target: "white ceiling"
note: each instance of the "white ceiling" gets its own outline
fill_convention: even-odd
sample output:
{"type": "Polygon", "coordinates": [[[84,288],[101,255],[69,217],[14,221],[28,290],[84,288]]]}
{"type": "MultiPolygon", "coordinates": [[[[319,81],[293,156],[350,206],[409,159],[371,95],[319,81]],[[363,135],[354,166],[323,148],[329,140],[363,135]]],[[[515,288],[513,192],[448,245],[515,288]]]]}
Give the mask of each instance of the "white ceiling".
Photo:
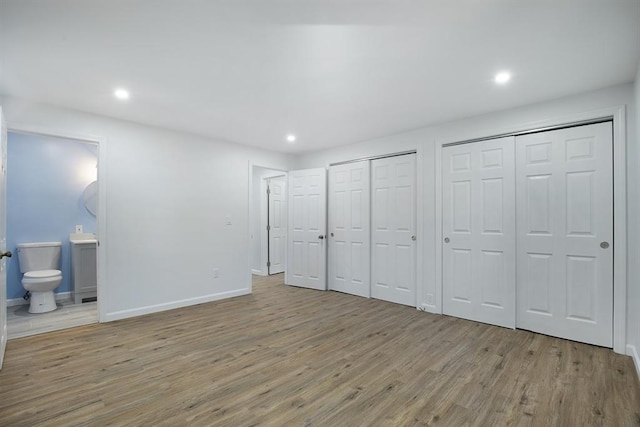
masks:
{"type": "Polygon", "coordinates": [[[640,0],[289,0],[218,0],[183,1],[175,0],[0,0],[0,93],[152,125],[174,129],[283,152],[303,152],[370,139],[449,120],[489,112],[632,81],[640,58],[640,0]],[[501,88],[492,82],[495,72],[505,69],[512,71],[513,80],[501,88]],[[125,103],[112,97],[115,87],[128,88],[132,98],[125,103]],[[297,134],[298,141],[291,146],[284,141],[287,133],[297,134]]]}

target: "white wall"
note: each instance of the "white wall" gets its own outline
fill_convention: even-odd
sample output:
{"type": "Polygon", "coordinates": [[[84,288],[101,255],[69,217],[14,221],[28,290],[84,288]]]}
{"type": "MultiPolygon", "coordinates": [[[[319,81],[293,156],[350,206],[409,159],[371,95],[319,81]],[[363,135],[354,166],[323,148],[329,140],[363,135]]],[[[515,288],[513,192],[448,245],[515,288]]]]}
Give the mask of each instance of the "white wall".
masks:
{"type": "MultiPolygon", "coordinates": [[[[629,251],[635,257],[629,261],[629,302],[635,305],[628,311],[633,313],[637,311],[640,292],[640,271],[637,257],[639,241],[636,224],[639,216],[637,187],[639,159],[635,135],[637,114],[634,103],[634,89],[632,83],[523,107],[455,121],[400,134],[301,156],[298,163],[298,168],[326,167],[329,163],[414,149],[418,149],[418,189],[419,223],[418,236],[421,247],[421,264],[419,268],[418,304],[433,312],[441,312],[440,288],[436,270],[437,251],[440,243],[436,237],[438,216],[436,210],[436,160],[437,146],[445,142],[452,142],[535,128],[543,123],[569,121],[577,114],[622,105],[627,105],[628,156],[627,161],[628,180],[630,187],[628,202],[628,222],[632,229],[628,243],[629,251]]],[[[635,325],[629,328],[627,342],[633,339],[640,341],[638,327],[640,323],[636,321],[635,325]]]]}
{"type": "Polygon", "coordinates": [[[249,263],[249,162],[288,171],[293,161],[291,156],[263,151],[234,144],[64,109],[41,105],[2,96],[0,102],[10,128],[41,129],[48,133],[85,137],[94,136],[103,141],[100,145],[99,187],[106,202],[104,218],[99,216],[100,249],[101,253],[100,278],[102,282],[99,305],[101,321],[110,320],[247,293],[251,290],[249,263]],[[213,278],[213,268],[220,268],[219,278],[213,278]],[[226,216],[231,218],[232,225],[226,225],[226,216]]]}

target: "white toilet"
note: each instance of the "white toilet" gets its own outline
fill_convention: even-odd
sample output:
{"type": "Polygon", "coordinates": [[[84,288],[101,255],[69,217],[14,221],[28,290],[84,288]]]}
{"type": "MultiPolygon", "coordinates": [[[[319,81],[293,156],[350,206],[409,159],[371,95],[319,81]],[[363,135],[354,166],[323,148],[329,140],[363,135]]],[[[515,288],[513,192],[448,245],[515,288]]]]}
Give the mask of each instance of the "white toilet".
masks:
{"type": "Polygon", "coordinates": [[[54,289],[62,282],[62,274],[60,270],[61,248],[61,242],[43,242],[41,243],[27,243],[17,244],[17,248],[20,270],[24,275],[22,281],[22,285],[26,290],[31,292],[29,313],[43,313],[55,310],[57,307],[55,300],[54,289]]]}

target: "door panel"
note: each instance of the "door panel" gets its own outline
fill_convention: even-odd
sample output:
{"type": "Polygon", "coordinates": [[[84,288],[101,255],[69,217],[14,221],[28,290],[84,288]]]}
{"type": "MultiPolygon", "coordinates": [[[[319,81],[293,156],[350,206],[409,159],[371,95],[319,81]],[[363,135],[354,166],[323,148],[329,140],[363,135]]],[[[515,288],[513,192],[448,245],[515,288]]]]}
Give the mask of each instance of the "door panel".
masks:
{"type": "Polygon", "coordinates": [[[331,166],[329,172],[329,289],[365,297],[370,297],[370,262],[371,258],[370,247],[370,168],[368,160],[341,165],[331,166]]]}
{"type": "Polygon", "coordinates": [[[613,224],[612,123],[602,123],[522,136],[516,139],[518,241],[517,327],[555,336],[603,346],[612,347],[613,266],[613,224]],[[607,242],[609,246],[603,249],[600,242],[607,242]]]}
{"type": "Polygon", "coordinates": [[[371,164],[372,190],[372,210],[371,214],[372,232],[372,285],[371,296],[375,298],[416,307],[416,179],[415,175],[416,163],[416,154],[372,160],[371,164]]]}
{"type": "Polygon", "coordinates": [[[326,225],[326,169],[313,169],[293,171],[289,173],[288,180],[288,214],[288,254],[287,259],[290,261],[285,272],[285,284],[321,290],[326,290],[326,247],[325,243],[326,225]]]}
{"type": "Polygon", "coordinates": [[[268,178],[269,204],[269,261],[268,274],[274,274],[285,272],[286,245],[286,177],[268,178]]]}
{"type": "MultiPolygon", "coordinates": [[[[0,107],[0,251],[3,252],[7,251],[6,244],[6,160],[7,138],[7,129],[4,117],[0,107]]],[[[6,266],[7,258],[0,259],[0,370],[2,367],[7,341],[7,305],[6,296],[7,292],[6,287],[6,266]]]]}
{"type": "Polygon", "coordinates": [[[515,327],[515,235],[514,166],[513,137],[508,137],[475,143],[446,147],[442,150],[443,215],[443,312],[450,315],[511,328],[515,327]]]}

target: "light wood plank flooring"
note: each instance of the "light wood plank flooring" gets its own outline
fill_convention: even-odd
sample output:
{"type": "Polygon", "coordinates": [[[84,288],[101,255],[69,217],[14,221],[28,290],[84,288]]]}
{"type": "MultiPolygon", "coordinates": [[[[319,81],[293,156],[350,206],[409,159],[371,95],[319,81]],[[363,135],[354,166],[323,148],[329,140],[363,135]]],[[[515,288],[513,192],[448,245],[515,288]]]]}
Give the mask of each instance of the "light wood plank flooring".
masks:
{"type": "Polygon", "coordinates": [[[640,426],[640,386],[631,359],[603,348],[421,312],[413,308],[331,292],[322,292],[284,286],[281,275],[253,281],[255,294],[106,324],[96,324],[9,341],[0,380],[0,426],[72,425],[195,426],[362,426],[377,425],[498,426],[502,425],[535,426],[640,426]]]}
{"type": "Polygon", "coordinates": [[[34,314],[28,312],[29,306],[27,305],[11,306],[7,308],[7,325],[8,339],[18,338],[95,323],[98,321],[97,310],[97,302],[92,302],[81,304],[75,304],[70,300],[66,301],[58,302],[58,308],[51,312],[46,313],[34,314]]]}

